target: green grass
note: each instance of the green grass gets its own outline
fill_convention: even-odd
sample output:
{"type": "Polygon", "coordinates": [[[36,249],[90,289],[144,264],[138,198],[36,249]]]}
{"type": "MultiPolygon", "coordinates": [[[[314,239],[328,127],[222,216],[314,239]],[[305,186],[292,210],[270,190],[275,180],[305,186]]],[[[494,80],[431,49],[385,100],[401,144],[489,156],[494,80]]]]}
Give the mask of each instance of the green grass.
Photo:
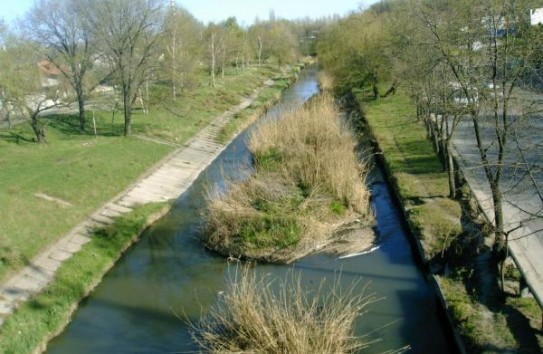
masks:
{"type": "Polygon", "coordinates": [[[42,348],[54,334],[60,332],[69,321],[70,317],[80,300],[86,296],[128,247],[137,240],[142,231],[155,219],[170,208],[166,203],[156,203],[138,207],[128,214],[116,219],[114,224],[106,230],[97,230],[89,243],[84,246],[82,250],[61,265],[51,285],[43,292],[34,298],[22,304],[16,312],[8,318],[0,330],[0,353],[7,354],[20,354],[33,353],[38,347],[42,348]]]}
{"type": "Polygon", "coordinates": [[[102,204],[122,191],[141,174],[172,149],[163,145],[155,144],[132,138],[98,138],[81,137],[68,139],[55,139],[48,145],[25,144],[21,145],[0,143],[2,165],[7,167],[0,170],[0,179],[2,183],[0,190],[0,215],[2,215],[2,237],[0,237],[0,280],[14,270],[24,265],[41,250],[59,238],[84,219],[102,204]],[[37,197],[38,192],[61,200],[70,204],[62,204],[37,197]]]}
{"type": "Polygon", "coordinates": [[[239,235],[243,243],[246,247],[263,248],[268,248],[272,247],[277,249],[281,249],[298,244],[300,240],[302,230],[296,217],[285,215],[275,215],[267,213],[249,218],[240,222],[240,228],[239,235]]]}
{"type": "Polygon", "coordinates": [[[264,170],[270,171],[274,171],[278,170],[281,166],[284,157],[280,150],[276,147],[271,147],[263,152],[255,153],[254,156],[255,162],[258,166],[260,168],[264,170]]]}
{"type": "MultiPolygon", "coordinates": [[[[172,151],[173,147],[139,139],[134,135],[143,135],[179,144],[185,142],[214,118],[249,94],[267,78],[276,74],[277,68],[264,66],[260,68],[252,68],[217,79],[217,88],[210,88],[207,83],[208,79],[202,72],[195,90],[185,93],[175,101],[171,99],[157,100],[152,89],[152,103],[149,114],[143,114],[136,103],[133,118],[133,137],[123,138],[123,119],[121,110],[116,112],[114,121],[112,112],[98,111],[87,111],[87,133],[79,133],[77,117],[73,115],[59,115],[43,118],[49,143],[40,145],[33,142],[33,134],[28,124],[19,125],[9,130],[0,128],[0,214],[2,218],[2,226],[0,230],[0,282],[25,265],[43,249],[61,237],[99,207],[122,191],[153,165],[172,151]],[[35,196],[40,193],[57,199],[62,202],[49,201],[35,196]],[[97,138],[94,135],[93,116],[96,123],[97,138]]],[[[115,97],[102,97],[103,101],[111,101],[115,97]]],[[[170,89],[163,88],[164,93],[170,89]]]]}
{"type": "Polygon", "coordinates": [[[375,100],[362,91],[355,92],[359,103],[363,109],[369,127],[383,153],[385,166],[392,177],[402,203],[409,211],[411,226],[417,237],[425,241],[424,245],[428,259],[442,251],[445,246],[462,231],[460,226],[461,210],[459,203],[447,198],[448,192],[448,177],[430,141],[427,140],[425,128],[416,120],[414,105],[405,94],[400,90],[396,95],[386,98],[375,100]]]}
{"type": "Polygon", "coordinates": [[[442,289],[444,289],[449,311],[456,323],[458,332],[464,339],[467,345],[467,351],[477,353],[517,352],[518,348],[517,343],[509,327],[506,313],[498,310],[490,310],[486,305],[482,304],[473,296],[468,293],[463,283],[464,275],[459,273],[458,277],[440,278],[440,284],[442,289]]]}
{"type": "Polygon", "coordinates": [[[506,305],[517,311],[528,321],[537,342],[540,348],[543,348],[543,317],[541,313],[541,309],[537,301],[532,297],[523,298],[517,297],[508,297],[507,300],[506,305]]]}

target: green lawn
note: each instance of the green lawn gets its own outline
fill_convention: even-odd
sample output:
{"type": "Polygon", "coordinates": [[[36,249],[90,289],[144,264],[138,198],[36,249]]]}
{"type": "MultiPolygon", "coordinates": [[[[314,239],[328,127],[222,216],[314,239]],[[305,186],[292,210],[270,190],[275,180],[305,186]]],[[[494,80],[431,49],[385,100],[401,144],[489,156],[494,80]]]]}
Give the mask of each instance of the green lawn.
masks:
{"type": "Polygon", "coordinates": [[[32,141],[33,136],[28,124],[19,125],[9,130],[0,128],[0,224],[0,282],[27,263],[41,250],[62,236],[100,206],[121,192],[144,172],[175,148],[140,139],[135,135],[143,135],[179,144],[185,142],[218,115],[248,95],[266,79],[278,73],[275,67],[264,66],[260,68],[253,67],[238,73],[230,72],[223,78],[217,78],[217,88],[210,88],[203,72],[198,86],[176,100],[168,99],[157,100],[158,95],[155,91],[166,91],[167,87],[151,89],[151,96],[155,98],[148,114],[143,114],[136,104],[133,120],[133,137],[123,138],[123,114],[117,110],[114,121],[112,112],[96,111],[87,111],[88,127],[86,135],[77,132],[77,119],[76,115],[50,116],[42,119],[47,126],[48,144],[39,145],[32,141]],[[43,195],[55,198],[59,201],[44,200],[43,195]],[[97,137],[94,136],[93,117],[96,122],[97,137]]]}
{"type": "Polygon", "coordinates": [[[459,203],[448,198],[448,177],[431,143],[426,137],[426,132],[424,126],[416,120],[414,105],[401,89],[396,95],[375,100],[362,91],[354,92],[365,114],[366,120],[383,153],[386,166],[395,182],[395,187],[398,191],[404,207],[409,210],[410,220],[413,229],[419,233],[415,236],[423,240],[426,253],[429,258],[442,251],[461,230],[460,224],[461,210],[459,203]]]}

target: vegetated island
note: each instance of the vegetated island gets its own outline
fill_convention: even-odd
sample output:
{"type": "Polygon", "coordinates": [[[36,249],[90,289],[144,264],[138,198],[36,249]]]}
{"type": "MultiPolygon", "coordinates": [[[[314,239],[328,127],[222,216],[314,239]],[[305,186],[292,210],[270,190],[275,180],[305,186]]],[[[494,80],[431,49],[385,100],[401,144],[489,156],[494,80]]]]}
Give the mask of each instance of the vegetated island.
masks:
{"type": "Polygon", "coordinates": [[[254,158],[255,174],[247,180],[230,184],[225,192],[209,191],[207,198],[207,205],[205,210],[206,228],[203,234],[203,243],[210,249],[229,257],[279,263],[288,263],[312,253],[329,252],[340,255],[363,251],[371,247],[376,239],[372,229],[374,218],[369,202],[370,193],[365,184],[366,165],[361,163],[357,151],[357,141],[347,124],[340,119],[339,112],[332,98],[327,94],[323,94],[301,108],[286,113],[283,117],[260,124],[252,133],[249,142],[249,148],[254,158]]]}

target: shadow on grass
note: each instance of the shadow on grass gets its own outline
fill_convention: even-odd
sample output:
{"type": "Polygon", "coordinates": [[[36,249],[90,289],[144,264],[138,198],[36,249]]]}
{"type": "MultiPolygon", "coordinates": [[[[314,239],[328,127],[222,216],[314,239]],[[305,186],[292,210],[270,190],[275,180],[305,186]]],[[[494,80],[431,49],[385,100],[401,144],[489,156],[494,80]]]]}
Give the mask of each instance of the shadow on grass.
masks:
{"type": "Polygon", "coordinates": [[[36,141],[32,138],[29,138],[18,133],[11,131],[0,131],[0,140],[3,140],[9,143],[19,144],[24,143],[33,143],[36,141]]]}
{"type": "Polygon", "coordinates": [[[44,122],[47,122],[49,129],[53,129],[62,135],[67,137],[74,136],[90,136],[117,137],[123,134],[124,130],[124,125],[122,117],[120,119],[116,117],[116,121],[108,124],[102,116],[96,120],[96,133],[92,118],[86,117],[86,128],[84,132],[79,129],[79,119],[78,115],[70,114],[64,115],[52,115],[42,118],[44,122]]]}
{"type": "MultiPolygon", "coordinates": [[[[433,260],[434,264],[440,261],[444,270],[445,264],[451,268],[453,272],[460,276],[470,300],[487,308],[494,316],[503,315],[509,330],[515,342],[514,352],[523,353],[541,353],[542,349],[537,338],[538,329],[532,327],[530,319],[517,308],[506,302],[507,298],[516,295],[504,294],[501,290],[499,282],[499,270],[497,258],[493,256],[491,247],[484,244],[484,235],[488,233],[484,225],[474,221],[474,216],[469,204],[469,198],[462,198],[462,216],[461,221],[463,230],[462,234],[454,239],[443,255],[439,255],[433,260]]],[[[500,347],[493,343],[470,343],[469,338],[464,338],[469,348],[475,352],[512,353],[512,344],[500,347]]],[[[494,336],[500,336],[500,329],[496,329],[494,336]]],[[[488,323],[489,327],[494,324],[488,323]]]]}

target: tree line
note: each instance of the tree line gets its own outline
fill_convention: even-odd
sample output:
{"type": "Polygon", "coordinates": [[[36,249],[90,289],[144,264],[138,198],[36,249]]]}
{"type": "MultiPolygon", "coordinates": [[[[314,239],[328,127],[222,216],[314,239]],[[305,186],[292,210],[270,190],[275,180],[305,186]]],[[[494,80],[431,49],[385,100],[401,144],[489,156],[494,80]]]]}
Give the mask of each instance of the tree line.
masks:
{"type": "Polygon", "coordinates": [[[353,88],[368,88],[376,100],[394,93],[400,84],[416,106],[417,118],[424,124],[449,176],[449,197],[456,198],[458,193],[455,165],[451,153],[451,143],[459,124],[469,124],[484,174],[490,188],[494,215],[489,222],[494,230],[496,255],[506,254],[509,235],[527,222],[543,216],[542,209],[528,211],[517,205],[525,214],[525,219],[517,225],[507,226],[504,213],[505,195],[519,192],[521,184],[529,184],[543,203],[541,187],[537,181],[541,176],[541,165],[526,157],[541,146],[541,141],[529,141],[521,138],[541,119],[542,107],[519,97],[521,90],[541,90],[543,67],[543,25],[535,23],[531,17],[532,11],[543,6],[542,0],[382,0],[364,11],[358,11],[322,30],[317,47],[319,60],[335,77],[338,94],[349,94],[353,88]],[[504,183],[512,174],[516,182],[512,185],[504,183]],[[389,89],[384,94],[380,85],[385,83],[389,89]],[[519,156],[520,161],[510,161],[519,156]]]}
{"type": "Polygon", "coordinates": [[[214,88],[216,75],[224,76],[227,69],[243,70],[250,66],[274,63],[279,66],[291,63],[314,51],[312,35],[324,22],[310,20],[288,21],[272,17],[265,21],[257,21],[248,28],[240,26],[234,17],[221,22],[205,25],[192,16],[187,10],[168,0],[38,0],[14,30],[0,24],[0,113],[10,126],[15,118],[28,120],[38,142],[46,142],[46,134],[40,118],[43,111],[60,106],[61,102],[76,101],[78,106],[79,130],[83,132],[87,127],[85,105],[91,93],[104,87],[114,87],[121,97],[124,120],[124,134],[129,135],[131,130],[133,105],[142,97],[142,86],[153,85],[171,93],[160,98],[175,101],[194,87],[197,77],[205,70],[209,78],[209,85],[214,88]],[[49,83],[37,73],[39,62],[46,66],[45,73],[54,72],[60,79],[60,84],[49,83]]]}

